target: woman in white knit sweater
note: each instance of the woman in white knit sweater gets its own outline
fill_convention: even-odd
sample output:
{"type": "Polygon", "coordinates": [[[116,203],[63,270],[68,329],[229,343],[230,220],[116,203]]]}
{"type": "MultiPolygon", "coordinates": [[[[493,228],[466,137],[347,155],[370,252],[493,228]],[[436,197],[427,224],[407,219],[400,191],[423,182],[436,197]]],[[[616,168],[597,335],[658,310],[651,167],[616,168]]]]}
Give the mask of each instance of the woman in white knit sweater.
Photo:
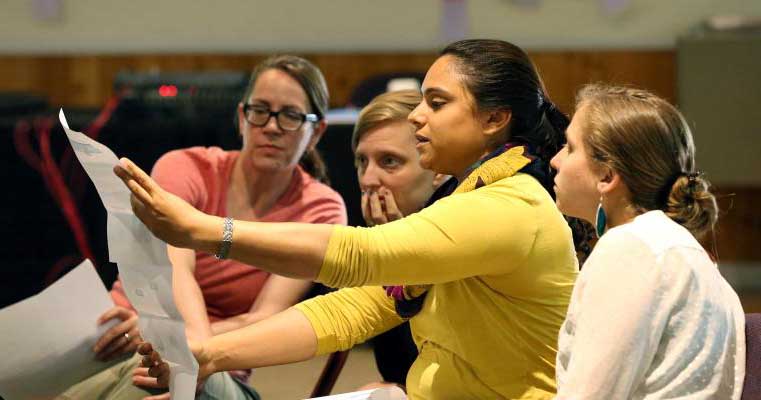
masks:
{"type": "Polygon", "coordinates": [[[579,217],[595,224],[600,239],[580,274],[575,287],[566,320],[560,331],[557,364],[558,399],[740,399],[745,371],[744,313],[737,296],[720,274],[715,263],[696,240],[713,228],[718,214],[715,199],[695,165],[695,150],[690,130],[679,112],[667,102],[648,92],[633,89],[590,85],[579,93],[576,113],[567,131],[568,144],[551,162],[559,172],[555,179],[558,206],[564,214],[579,217]]]}

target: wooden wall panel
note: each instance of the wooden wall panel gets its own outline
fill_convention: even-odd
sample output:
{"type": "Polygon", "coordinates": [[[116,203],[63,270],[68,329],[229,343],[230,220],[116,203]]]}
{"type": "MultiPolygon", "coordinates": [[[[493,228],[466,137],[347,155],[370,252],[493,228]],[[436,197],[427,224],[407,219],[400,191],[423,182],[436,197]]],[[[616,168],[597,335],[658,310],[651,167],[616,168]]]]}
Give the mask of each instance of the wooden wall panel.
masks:
{"type": "MultiPolygon", "coordinates": [[[[162,70],[170,71],[249,70],[267,55],[259,54],[134,54],[126,55],[40,56],[0,56],[0,91],[25,91],[45,95],[54,106],[100,107],[109,96],[113,79],[118,71],[126,69],[138,71],[162,70]]],[[[579,51],[573,52],[531,52],[532,56],[541,72],[551,96],[560,108],[571,113],[575,92],[584,83],[598,81],[632,84],[652,90],[673,101],[675,97],[675,55],[673,51],[579,51]]],[[[331,93],[333,107],[345,105],[353,87],[364,79],[377,74],[404,71],[425,71],[437,56],[433,53],[401,53],[337,54],[304,54],[324,71],[331,93]]]]}
{"type": "MultiPolygon", "coordinates": [[[[0,56],[0,91],[20,91],[31,92],[46,96],[52,106],[85,107],[99,108],[111,94],[112,82],[118,71],[126,69],[141,71],[159,70],[168,71],[250,70],[265,54],[133,54],[129,55],[41,56],[0,56]]],[[[543,77],[551,98],[562,110],[571,113],[576,92],[584,83],[600,81],[638,86],[654,91],[672,102],[676,101],[676,68],[674,51],[587,51],[529,52],[543,77]]],[[[395,53],[341,54],[321,53],[303,55],[318,65],[323,71],[329,86],[334,107],[345,104],[353,87],[364,79],[377,74],[404,71],[425,71],[437,56],[433,53],[395,53]]],[[[722,197],[720,204],[723,210],[717,230],[717,248],[721,261],[761,261],[761,212],[761,208],[753,206],[761,196],[761,188],[741,187],[722,187],[717,190],[722,194],[734,193],[732,197],[722,197]]]]}
{"type": "Polygon", "coordinates": [[[630,85],[650,90],[672,102],[676,101],[676,74],[675,53],[671,51],[591,51],[587,52],[539,52],[530,54],[542,76],[550,96],[561,110],[572,113],[575,95],[580,87],[588,83],[601,82],[630,85]]]}
{"type": "MultiPolygon", "coordinates": [[[[720,262],[738,262],[742,263],[751,262],[761,263],[761,221],[761,209],[758,205],[761,198],[761,187],[733,186],[715,188],[720,209],[719,218],[716,228],[716,246],[720,262]]],[[[710,247],[710,238],[706,239],[710,247]]]]}

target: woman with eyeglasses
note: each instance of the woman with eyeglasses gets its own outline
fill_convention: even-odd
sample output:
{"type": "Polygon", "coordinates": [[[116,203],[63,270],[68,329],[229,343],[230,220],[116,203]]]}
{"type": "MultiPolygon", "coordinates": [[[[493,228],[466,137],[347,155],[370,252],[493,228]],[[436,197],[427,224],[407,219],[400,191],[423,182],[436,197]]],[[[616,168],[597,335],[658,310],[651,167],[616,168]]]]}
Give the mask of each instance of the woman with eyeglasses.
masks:
{"type": "MultiPolygon", "coordinates": [[[[237,122],[243,145],[241,151],[225,151],[216,147],[197,147],[169,152],[157,161],[151,176],[163,189],[176,195],[204,213],[244,221],[317,223],[346,225],[347,219],[343,198],[324,183],[327,179],[324,165],[315,147],[326,128],[325,113],[328,107],[328,90],[323,76],[317,67],[303,58],[285,55],[266,59],[255,68],[243,97],[237,108],[237,122]]],[[[173,266],[175,299],[186,323],[189,339],[202,340],[249,325],[286,309],[302,299],[312,285],[310,280],[296,279],[275,275],[251,265],[229,259],[224,255],[169,246],[169,255],[173,266]]],[[[145,368],[133,369],[138,364],[135,358],[70,389],[63,397],[72,399],[95,398],[125,399],[142,398],[151,392],[162,393],[160,397],[169,398],[165,388],[157,389],[156,379],[148,376],[145,368]],[[123,382],[114,386],[114,375],[121,377],[123,382]]],[[[250,399],[259,397],[246,383],[250,374],[249,368],[213,375],[201,389],[200,398],[250,399]]],[[[132,309],[118,280],[111,292],[118,307],[124,310],[132,309]]],[[[136,340],[134,332],[128,340],[136,340]]]]}
{"type": "MultiPolygon", "coordinates": [[[[430,206],[395,221],[364,229],[321,224],[274,224],[234,221],[204,214],[156,185],[149,177],[126,159],[115,170],[132,192],[134,212],[156,236],[176,246],[194,248],[253,263],[277,274],[317,280],[342,290],[306,301],[256,324],[190,345],[199,363],[201,378],[217,371],[294,362],[352,346],[409,320],[419,354],[406,376],[409,399],[549,399],[555,395],[555,361],[558,330],[564,318],[578,269],[570,228],[554,204],[549,160],[561,148],[568,119],[551,104],[531,60],[521,48],[500,40],[465,40],[448,45],[429,69],[422,86],[423,99],[407,118],[414,126],[421,166],[458,179],[445,195],[430,206]]],[[[169,366],[146,344],[141,349],[150,374],[166,385],[169,366]]]]}

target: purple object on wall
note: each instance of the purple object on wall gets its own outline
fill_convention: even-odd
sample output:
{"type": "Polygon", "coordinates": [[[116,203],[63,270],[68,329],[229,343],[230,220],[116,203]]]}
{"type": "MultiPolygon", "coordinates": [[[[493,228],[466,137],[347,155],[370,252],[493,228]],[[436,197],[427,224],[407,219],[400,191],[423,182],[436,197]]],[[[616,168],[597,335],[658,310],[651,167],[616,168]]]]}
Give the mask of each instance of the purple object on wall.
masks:
{"type": "Polygon", "coordinates": [[[469,23],[468,0],[441,0],[440,38],[444,43],[448,43],[466,38],[469,32],[469,23]]]}
{"type": "Polygon", "coordinates": [[[33,16],[36,20],[45,21],[54,21],[61,18],[62,6],[63,0],[32,0],[31,3],[33,16]]]}
{"type": "Polygon", "coordinates": [[[604,13],[609,15],[613,15],[618,14],[624,11],[629,6],[630,0],[601,0],[601,6],[604,13]]]}

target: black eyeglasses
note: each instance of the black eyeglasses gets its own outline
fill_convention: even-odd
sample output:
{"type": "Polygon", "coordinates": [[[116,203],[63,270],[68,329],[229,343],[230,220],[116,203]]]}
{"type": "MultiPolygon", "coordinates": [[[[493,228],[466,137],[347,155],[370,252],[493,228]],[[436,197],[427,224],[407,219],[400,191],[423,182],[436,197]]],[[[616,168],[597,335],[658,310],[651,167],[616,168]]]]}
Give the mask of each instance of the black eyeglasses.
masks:
{"type": "Polygon", "coordinates": [[[278,127],[284,131],[295,131],[301,128],[304,122],[317,122],[319,119],[317,115],[312,113],[306,114],[292,109],[286,108],[276,111],[271,111],[266,105],[252,104],[244,104],[243,110],[246,120],[253,125],[261,128],[267,124],[271,117],[275,117],[278,127]]]}

